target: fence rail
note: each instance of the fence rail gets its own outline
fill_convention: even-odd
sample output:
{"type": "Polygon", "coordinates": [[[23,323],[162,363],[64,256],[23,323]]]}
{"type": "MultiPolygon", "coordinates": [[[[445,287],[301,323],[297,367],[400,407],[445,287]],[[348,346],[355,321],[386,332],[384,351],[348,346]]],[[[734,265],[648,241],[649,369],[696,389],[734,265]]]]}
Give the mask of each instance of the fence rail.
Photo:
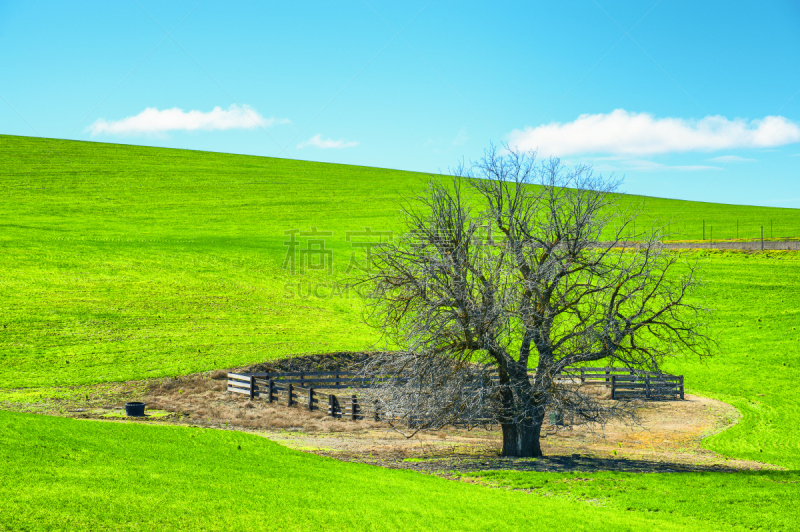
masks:
{"type": "MultiPolygon", "coordinates": [[[[387,412],[380,412],[376,405],[362,404],[355,393],[356,389],[369,387],[374,381],[388,380],[389,376],[365,377],[353,372],[335,371],[322,372],[228,373],[227,392],[248,395],[250,399],[261,398],[270,403],[301,407],[310,411],[327,411],[327,415],[338,418],[386,420],[392,418],[387,412]],[[338,395],[327,392],[352,388],[352,393],[338,395]]],[[[557,381],[610,387],[611,400],[635,399],[684,399],[684,380],[683,376],[610,367],[572,367],[556,376],[557,381]]],[[[497,375],[491,375],[491,380],[497,380],[497,375]]]]}
{"type": "Polygon", "coordinates": [[[579,380],[582,385],[603,385],[611,388],[611,399],[630,399],[634,398],[657,399],[678,398],[682,400],[685,398],[683,376],[674,375],[655,372],[609,367],[582,367],[578,368],[568,368],[563,374],[579,380]]]}
{"type": "Polygon", "coordinates": [[[311,387],[300,386],[292,382],[272,379],[265,380],[252,378],[248,375],[234,374],[229,374],[228,385],[229,392],[247,395],[253,399],[260,398],[272,403],[288,406],[295,406],[312,411],[327,411],[327,415],[338,418],[357,419],[385,419],[374,405],[363,405],[356,394],[342,395],[336,395],[311,387]]]}

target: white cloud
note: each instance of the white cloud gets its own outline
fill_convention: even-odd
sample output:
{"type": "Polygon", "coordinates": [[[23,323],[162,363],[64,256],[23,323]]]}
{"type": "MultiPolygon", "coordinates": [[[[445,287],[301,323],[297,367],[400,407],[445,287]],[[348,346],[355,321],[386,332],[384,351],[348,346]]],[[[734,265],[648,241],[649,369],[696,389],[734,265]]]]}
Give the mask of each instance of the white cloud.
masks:
{"type": "Polygon", "coordinates": [[[624,162],[628,169],[640,171],[695,171],[716,170],[720,170],[719,167],[703,165],[668,165],[646,160],[630,160],[624,162]]]}
{"type": "Polygon", "coordinates": [[[733,155],[727,155],[725,156],[718,156],[707,160],[713,162],[726,163],[749,162],[755,162],[757,159],[748,158],[744,158],[739,156],[733,155]]]}
{"type": "Polygon", "coordinates": [[[354,147],[359,145],[359,141],[347,141],[343,139],[336,140],[328,139],[323,139],[319,133],[306,141],[302,142],[297,145],[297,148],[302,148],[310,146],[322,149],[340,149],[354,147]]]}
{"type": "Polygon", "coordinates": [[[206,131],[236,129],[253,129],[257,127],[267,127],[274,124],[282,124],[289,123],[288,119],[265,118],[248,105],[239,106],[233,103],[228,109],[224,110],[218,106],[207,112],[192,110],[186,112],[178,108],[161,110],[149,107],[137,115],[128,117],[115,121],[107,121],[101,118],[85,129],[93,135],[104,134],[120,135],[153,134],[158,135],[173,131],[192,131],[201,130],[206,131]]]}
{"type": "MultiPolygon", "coordinates": [[[[642,171],[646,172],[657,171],[696,171],[721,170],[720,167],[704,165],[669,165],[643,159],[638,159],[622,156],[609,156],[605,157],[579,157],[580,163],[588,163],[595,169],[599,171],[642,171]]],[[[565,161],[567,164],[574,164],[569,162],[565,161]]]]}
{"type": "Polygon", "coordinates": [[[540,156],[562,156],[574,154],[605,153],[632,155],[636,156],[693,151],[712,151],[737,148],[764,148],[780,146],[800,141],[800,127],[795,123],[781,116],[770,116],[749,122],[742,119],[729,120],[721,116],[708,116],[699,120],[689,120],[677,118],[656,118],[646,113],[630,113],[620,108],[608,114],[581,115],[575,121],[567,123],[553,123],[523,130],[515,129],[509,135],[509,145],[520,150],[537,150],[540,156]]]}

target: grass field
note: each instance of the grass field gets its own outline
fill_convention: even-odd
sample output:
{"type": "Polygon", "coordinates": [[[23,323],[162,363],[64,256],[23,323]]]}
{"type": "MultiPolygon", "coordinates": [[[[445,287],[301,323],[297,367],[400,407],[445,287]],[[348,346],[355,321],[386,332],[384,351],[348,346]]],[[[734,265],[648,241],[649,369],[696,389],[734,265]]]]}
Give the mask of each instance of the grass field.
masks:
{"type": "Polygon", "coordinates": [[[62,530],[237,530],[517,530],[558,526],[566,514],[573,517],[572,530],[629,530],[656,526],[663,530],[716,529],[715,524],[679,516],[664,519],[641,512],[620,512],[559,498],[544,499],[519,492],[492,489],[410,472],[341,462],[291,450],[254,435],[186,427],[156,427],[125,423],[104,423],[0,412],[0,472],[4,481],[0,487],[0,529],[9,531],[62,530]]]}
{"type": "Polygon", "coordinates": [[[492,485],[532,491],[540,496],[547,495],[574,501],[590,501],[621,512],[633,512],[674,517],[688,517],[730,527],[752,530],[792,530],[800,520],[800,511],[796,504],[800,494],[800,472],[701,473],[662,474],[652,473],[631,474],[610,472],[565,474],[561,473],[497,472],[469,475],[482,479],[492,485]]]}
{"type": "Polygon", "coordinates": [[[800,470],[800,430],[796,421],[800,418],[800,395],[797,390],[797,383],[800,379],[800,254],[784,252],[749,254],[726,252],[706,252],[702,266],[706,284],[695,297],[716,311],[712,316],[712,330],[719,343],[716,355],[702,363],[691,360],[675,360],[669,366],[684,374],[691,390],[732,403],[742,412],[743,418],[737,426],[707,440],[707,446],[726,455],[773,463],[800,470]]]}
{"type": "MultiPolygon", "coordinates": [[[[3,264],[0,287],[3,322],[0,331],[0,387],[68,385],[188,373],[248,363],[288,354],[368,347],[377,337],[359,323],[358,300],[352,292],[345,297],[324,284],[341,277],[353,253],[363,253],[346,241],[346,231],[396,231],[402,228],[398,215],[399,201],[419,190],[427,176],[408,172],[223,154],[90,143],[0,136],[0,248],[3,264]],[[288,249],[285,230],[332,231],[323,244],[331,253],[332,276],[318,270],[295,276],[281,268],[288,249]],[[307,297],[310,287],[323,297],[307,297]]],[[[773,217],[800,234],[800,210],[698,204],[631,196],[625,199],[648,208],[645,218],[665,220],[675,217],[691,227],[713,216],[773,217]]]]}
{"type": "MultiPolygon", "coordinates": [[[[0,400],[47,394],[50,387],[174,375],[240,365],[292,354],[368,348],[378,337],[359,323],[359,298],[333,293],[333,281],[341,278],[355,249],[346,240],[346,231],[401,230],[397,215],[399,200],[419,189],[427,176],[407,172],[200,152],[0,136],[0,310],[0,400]],[[331,252],[332,270],[293,275],[281,267],[287,252],[285,230],[331,231],[324,244],[331,252]],[[299,297],[296,282],[305,295],[310,282],[323,297],[299,297]]],[[[335,472],[337,480],[368,475],[378,484],[405,481],[411,486],[444,481],[327,461],[290,452],[248,435],[205,432],[211,443],[196,456],[179,457],[191,435],[178,429],[99,424],[3,413],[3,478],[28,479],[30,488],[11,483],[4,488],[15,512],[0,514],[0,525],[12,529],[58,528],[55,524],[78,514],[85,529],[144,519],[167,527],[214,528],[183,514],[195,498],[212,493],[212,473],[224,464],[239,468],[220,449],[239,441],[258,442],[259,460],[335,472]],[[140,499],[141,504],[165,505],[164,516],[123,507],[98,479],[115,474],[128,475],[113,491],[115,498],[138,497],[137,484],[168,481],[187,502],[140,499]],[[132,458],[118,443],[127,439],[154,450],[141,468],[125,472],[132,458]],[[115,508],[106,522],[91,503],[69,500],[67,488],[91,494],[94,502],[115,508]],[[197,475],[196,494],[172,469],[197,475]],[[29,468],[31,461],[57,461],[58,468],[29,468]],[[109,457],[104,465],[90,463],[97,452],[109,457]]],[[[712,328],[720,343],[716,357],[703,363],[691,359],[671,361],[670,369],[685,374],[689,390],[733,403],[745,416],[737,426],[708,440],[707,446],[727,455],[800,469],[800,394],[800,254],[788,253],[693,252],[701,260],[705,286],[694,296],[713,309],[712,328]]],[[[685,239],[699,239],[704,219],[717,240],[719,227],[766,225],[772,220],[774,237],[799,235],[799,210],[716,205],[630,196],[623,199],[646,209],[642,222],[675,220],[685,239]]],[[[736,475],[680,477],[721,505],[737,500],[729,485],[749,486],[740,493],[776,500],[765,528],[778,527],[798,517],[779,503],[799,479],[789,472],[782,476],[736,475]]],[[[201,512],[220,515],[220,508],[241,507],[245,515],[256,516],[259,505],[291,503],[232,489],[223,503],[205,502],[201,512]]],[[[544,498],[443,483],[443,494],[472,508],[468,497],[528,497],[538,509],[551,503],[544,498]]],[[[703,516],[678,504],[672,516],[646,514],[666,526],[680,521],[688,528],[703,516]]],[[[409,491],[406,520],[437,508],[420,490],[409,491]]],[[[571,501],[562,509],[605,522],[607,514],[584,502],[571,501]]],[[[371,517],[361,512],[358,518],[331,517],[330,527],[343,529],[356,522],[365,529],[371,517]]],[[[740,503],[718,523],[749,526],[756,521],[740,513],[740,503]]],[[[309,493],[326,484],[300,472],[284,482],[298,486],[302,477],[309,493]]],[[[663,477],[634,476],[624,482],[651,490],[663,477]]],[[[608,506],[627,505],[633,491],[610,490],[608,506]]],[[[498,482],[541,482],[536,475],[493,479],[498,482]]],[[[479,524],[473,518],[453,523],[462,528],[493,522],[482,514],[479,524]]],[[[636,511],[651,512],[650,504],[663,498],[641,498],[636,511]]],[[[267,469],[246,473],[243,465],[236,471],[257,482],[267,469]]],[[[307,523],[299,517],[285,526],[301,528],[307,523]]],[[[613,482],[603,477],[591,486],[613,482]]],[[[584,497],[571,491],[563,497],[584,497]]]]}

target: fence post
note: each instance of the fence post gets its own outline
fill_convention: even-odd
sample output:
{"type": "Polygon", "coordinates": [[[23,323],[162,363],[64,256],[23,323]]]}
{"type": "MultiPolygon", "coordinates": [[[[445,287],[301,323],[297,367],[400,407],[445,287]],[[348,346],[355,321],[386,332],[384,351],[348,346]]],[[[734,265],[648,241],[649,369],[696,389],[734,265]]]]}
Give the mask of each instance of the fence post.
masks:
{"type": "Polygon", "coordinates": [[[682,374],[680,377],[680,399],[683,400],[684,400],[684,377],[682,374]]]}
{"type": "Polygon", "coordinates": [[[610,368],[607,367],[605,373],[606,373],[606,377],[605,381],[607,385],[609,382],[610,368]]]}
{"type": "Polygon", "coordinates": [[[651,398],[650,376],[645,376],[645,386],[646,398],[651,398]]]}
{"type": "Polygon", "coordinates": [[[249,390],[249,397],[252,401],[253,400],[255,396],[255,376],[251,375],[250,377],[250,381],[249,385],[250,389],[249,390]]]}
{"type": "Polygon", "coordinates": [[[580,372],[581,375],[580,380],[581,384],[584,384],[585,380],[584,373],[584,369],[582,368],[581,367],[580,372]]]}
{"type": "Polygon", "coordinates": [[[331,417],[335,418],[334,401],[334,397],[332,394],[328,394],[328,401],[329,413],[331,417]]]}
{"type": "Polygon", "coordinates": [[[338,372],[335,375],[335,379],[336,379],[335,383],[337,387],[340,385],[340,381],[339,378],[340,376],[338,372]]]}
{"type": "Polygon", "coordinates": [[[313,411],[314,388],[309,388],[308,391],[308,409],[309,411],[313,411]]]}
{"type": "Polygon", "coordinates": [[[376,399],[374,402],[374,421],[380,421],[380,413],[379,411],[380,407],[379,403],[376,399]]]}
{"type": "Polygon", "coordinates": [[[764,251],[763,232],[763,224],[761,227],[761,251],[764,251]]]}
{"type": "Polygon", "coordinates": [[[287,385],[287,406],[292,406],[293,402],[292,403],[293,385],[291,383],[287,385]]]}
{"type": "Polygon", "coordinates": [[[616,389],[615,391],[616,385],[615,387],[616,380],[616,376],[612,374],[610,378],[611,382],[611,398],[612,400],[616,399],[615,395],[616,389]]]}
{"type": "Polygon", "coordinates": [[[274,382],[271,378],[268,382],[269,389],[268,392],[268,402],[271,403],[274,401],[274,382]]]}
{"type": "Polygon", "coordinates": [[[304,373],[302,370],[300,373],[300,386],[303,387],[304,385],[304,373]]]}
{"type": "Polygon", "coordinates": [[[354,421],[358,418],[356,418],[358,404],[356,395],[351,395],[351,420],[354,421]]]}

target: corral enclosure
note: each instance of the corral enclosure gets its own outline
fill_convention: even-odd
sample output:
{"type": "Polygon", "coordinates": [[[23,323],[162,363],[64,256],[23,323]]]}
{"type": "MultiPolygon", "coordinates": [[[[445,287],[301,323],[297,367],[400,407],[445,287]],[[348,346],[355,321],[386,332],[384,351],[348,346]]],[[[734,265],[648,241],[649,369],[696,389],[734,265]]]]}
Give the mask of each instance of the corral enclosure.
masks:
{"type": "MultiPolygon", "coordinates": [[[[227,373],[227,392],[247,395],[251,399],[259,398],[270,403],[281,403],[287,406],[298,405],[310,411],[325,411],[329,416],[354,420],[371,418],[377,421],[395,421],[392,412],[382,412],[381,409],[360,400],[358,390],[382,385],[391,378],[394,382],[403,382],[402,378],[334,370],[330,371],[270,372],[258,373],[227,373]]],[[[602,386],[608,389],[610,400],[638,399],[643,400],[667,400],[684,399],[684,381],[682,376],[644,371],[636,371],[615,367],[578,367],[568,368],[553,379],[557,386],[602,386]]],[[[492,411],[487,409],[468,421],[473,424],[495,425],[497,422],[492,411]]],[[[500,380],[497,374],[488,374],[486,381],[476,382],[476,387],[487,388],[500,380]]],[[[531,379],[536,372],[530,372],[531,379]]]]}

